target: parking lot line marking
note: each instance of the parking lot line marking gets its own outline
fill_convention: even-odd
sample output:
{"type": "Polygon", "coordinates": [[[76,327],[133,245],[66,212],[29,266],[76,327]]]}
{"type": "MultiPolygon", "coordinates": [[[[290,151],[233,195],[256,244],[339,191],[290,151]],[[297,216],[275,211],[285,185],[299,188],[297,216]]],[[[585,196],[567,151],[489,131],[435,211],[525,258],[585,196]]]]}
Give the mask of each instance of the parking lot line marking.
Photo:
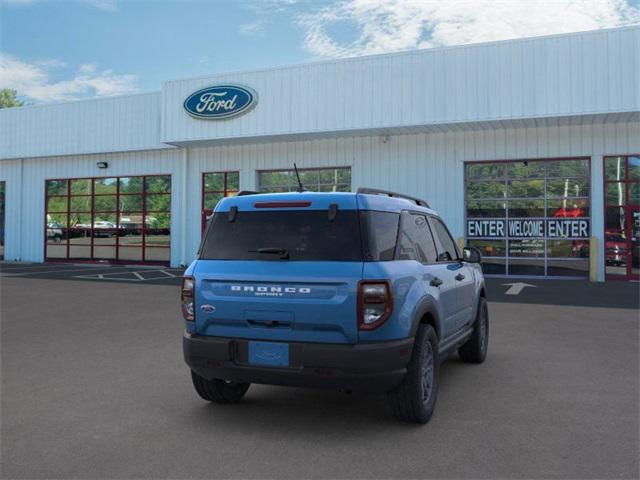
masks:
{"type": "MultiPolygon", "coordinates": [[[[130,281],[138,282],[142,280],[135,278],[128,278],[108,277],[113,274],[93,274],[91,275],[76,275],[70,278],[77,278],[95,280],[106,280],[127,281],[132,282],[130,281]]],[[[121,272],[118,274],[128,274],[132,272],[121,272]]]]}
{"type": "Polygon", "coordinates": [[[130,264],[128,265],[123,265],[126,267],[130,268],[143,269],[156,270],[160,267],[157,265],[142,265],[130,264]]]}
{"type": "Polygon", "coordinates": [[[159,280],[165,280],[168,278],[178,278],[177,276],[163,269],[156,269],[158,270],[140,271],[125,271],[94,274],[82,275],[76,275],[71,278],[78,278],[94,280],[119,281],[132,282],[141,282],[159,280]],[[153,273],[158,272],[165,274],[167,276],[161,276],[150,278],[145,277],[143,274],[148,273],[153,273]],[[123,275],[130,275],[134,278],[123,278],[123,275]]]}
{"type": "MultiPolygon", "coordinates": [[[[40,274],[57,273],[80,272],[80,271],[85,272],[87,271],[87,267],[79,269],[63,269],[47,270],[41,271],[43,270],[34,271],[31,269],[19,271],[11,272],[5,272],[4,270],[0,270],[0,275],[13,277],[18,276],[35,275],[40,274]]],[[[102,269],[109,269],[109,267],[102,267],[102,269]]],[[[121,268],[116,270],[122,270],[121,268]]]]}
{"type": "MultiPolygon", "coordinates": [[[[148,282],[158,280],[168,280],[168,278],[166,277],[156,277],[154,278],[147,278],[143,280],[146,282],[148,282]]],[[[180,278],[178,277],[172,277],[175,278],[180,278]]],[[[135,280],[138,281],[140,280],[135,280]]]]}

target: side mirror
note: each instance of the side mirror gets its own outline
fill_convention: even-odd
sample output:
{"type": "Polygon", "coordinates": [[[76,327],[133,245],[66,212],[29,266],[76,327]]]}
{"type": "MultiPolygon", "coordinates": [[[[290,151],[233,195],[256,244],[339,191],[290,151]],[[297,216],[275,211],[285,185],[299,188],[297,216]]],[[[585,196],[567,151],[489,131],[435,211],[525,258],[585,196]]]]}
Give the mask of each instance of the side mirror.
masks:
{"type": "Polygon", "coordinates": [[[463,260],[470,263],[481,263],[481,253],[477,248],[473,247],[465,247],[463,250],[463,260]]]}

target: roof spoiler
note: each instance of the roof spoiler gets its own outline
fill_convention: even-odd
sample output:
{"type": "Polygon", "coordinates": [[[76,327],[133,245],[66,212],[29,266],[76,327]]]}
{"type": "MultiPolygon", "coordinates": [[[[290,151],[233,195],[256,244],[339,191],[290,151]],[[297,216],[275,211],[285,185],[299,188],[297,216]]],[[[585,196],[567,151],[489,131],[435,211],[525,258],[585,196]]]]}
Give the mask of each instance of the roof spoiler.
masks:
{"type": "Polygon", "coordinates": [[[413,197],[395,192],[379,189],[363,187],[357,189],[357,193],[360,194],[381,195],[395,198],[399,198],[411,201],[421,207],[430,208],[429,204],[424,200],[413,197]]]}

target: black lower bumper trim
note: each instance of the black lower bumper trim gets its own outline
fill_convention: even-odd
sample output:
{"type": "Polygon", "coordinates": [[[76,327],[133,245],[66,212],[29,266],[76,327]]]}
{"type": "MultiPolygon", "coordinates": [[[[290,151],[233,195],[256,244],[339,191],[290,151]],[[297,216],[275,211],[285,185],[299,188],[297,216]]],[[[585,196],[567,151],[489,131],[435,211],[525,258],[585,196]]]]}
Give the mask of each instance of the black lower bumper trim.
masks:
{"type": "Polygon", "coordinates": [[[191,369],[199,375],[209,379],[215,378],[243,382],[278,385],[337,388],[359,391],[387,391],[398,385],[405,376],[413,345],[413,338],[394,341],[351,345],[305,343],[293,342],[289,343],[290,359],[290,367],[283,368],[248,365],[248,340],[231,338],[200,336],[185,334],[183,338],[184,359],[191,369]]]}

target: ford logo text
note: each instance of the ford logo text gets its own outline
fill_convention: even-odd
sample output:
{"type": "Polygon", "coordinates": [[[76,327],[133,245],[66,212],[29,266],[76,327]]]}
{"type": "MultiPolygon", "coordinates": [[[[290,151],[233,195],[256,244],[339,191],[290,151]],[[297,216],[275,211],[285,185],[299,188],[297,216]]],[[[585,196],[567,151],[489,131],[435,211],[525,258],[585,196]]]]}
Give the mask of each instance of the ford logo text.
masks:
{"type": "Polygon", "coordinates": [[[209,119],[224,119],[240,115],[254,107],[257,102],[257,93],[248,87],[237,85],[218,85],[199,90],[190,95],[184,102],[184,107],[188,114],[196,118],[209,119]]]}

